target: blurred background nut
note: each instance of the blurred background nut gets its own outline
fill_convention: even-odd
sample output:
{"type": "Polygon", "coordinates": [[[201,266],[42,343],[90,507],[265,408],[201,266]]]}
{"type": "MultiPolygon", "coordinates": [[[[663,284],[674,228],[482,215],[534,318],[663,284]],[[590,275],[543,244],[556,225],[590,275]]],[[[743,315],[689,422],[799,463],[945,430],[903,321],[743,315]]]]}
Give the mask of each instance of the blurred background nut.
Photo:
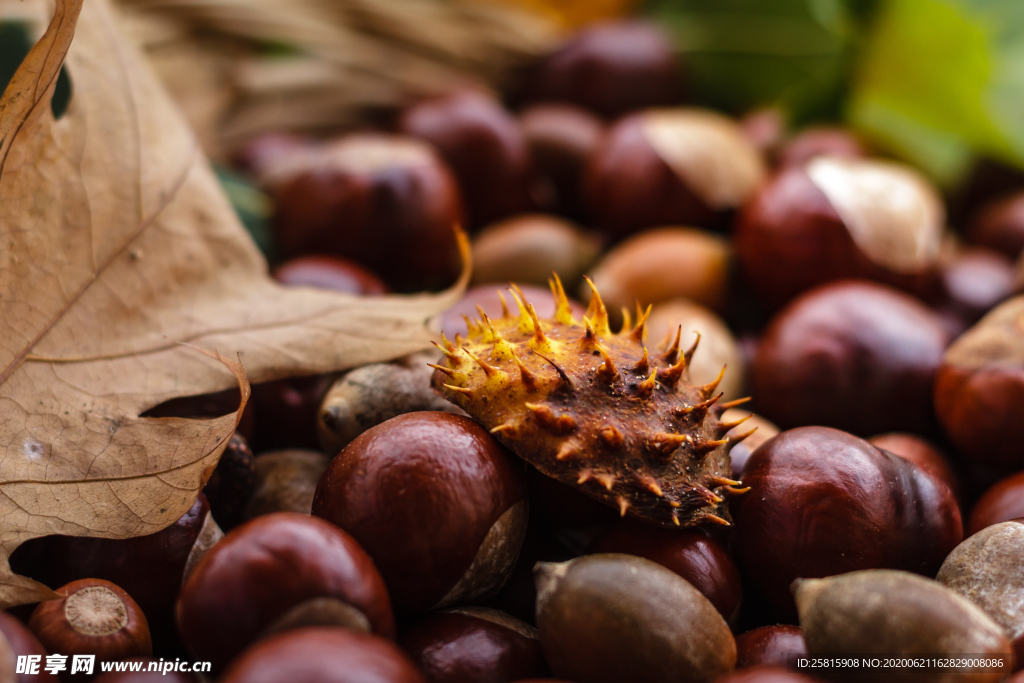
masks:
{"type": "Polygon", "coordinates": [[[975,503],[970,515],[967,533],[973,535],[992,525],[1024,517],[1024,471],[1000,480],[987,489],[975,503]]]}
{"type": "Polygon", "coordinates": [[[966,232],[966,239],[972,243],[984,246],[997,251],[1012,259],[1019,257],[1024,250],[1024,192],[1017,192],[988,203],[973,217],[966,232]]]}
{"type": "Polygon", "coordinates": [[[610,683],[626,680],[642,683],[673,681],[684,683],[714,681],[735,667],[736,644],[724,619],[706,597],[679,575],[649,560],[628,555],[591,555],[562,563],[539,563],[535,569],[538,596],[537,623],[544,652],[555,675],[583,683],[610,683]]]}
{"type": "Polygon", "coordinates": [[[947,323],[954,339],[994,307],[1012,295],[1017,289],[1016,273],[1012,261],[1002,254],[986,248],[957,246],[947,251],[953,252],[943,258],[940,266],[938,290],[931,300],[932,304],[947,323]]]}
{"type": "Polygon", "coordinates": [[[583,173],[588,159],[598,145],[606,125],[600,118],[584,109],[566,104],[542,103],[527,107],[520,114],[519,120],[529,147],[539,187],[539,202],[543,208],[579,218],[585,215],[582,187],[583,173]]]}
{"type": "Polygon", "coordinates": [[[530,284],[545,288],[553,272],[558,274],[566,288],[573,288],[600,253],[600,239],[594,234],[585,232],[573,223],[555,216],[540,214],[527,214],[489,225],[473,239],[473,279],[475,283],[513,282],[519,285],[530,284]]]}
{"type": "Polygon", "coordinates": [[[762,666],[787,667],[789,656],[799,656],[807,652],[801,629],[797,626],[789,625],[767,625],[736,636],[737,656],[737,669],[762,666]]]}
{"type": "Polygon", "coordinates": [[[337,257],[322,254],[302,256],[290,260],[278,266],[270,274],[277,282],[290,287],[306,286],[364,296],[376,296],[385,294],[390,291],[385,283],[374,273],[355,262],[337,257]]]}
{"type": "Polygon", "coordinates": [[[765,170],[760,154],[747,140],[736,123],[717,113],[696,109],[655,109],[625,117],[612,126],[591,158],[585,176],[585,193],[591,214],[597,225],[616,241],[646,228],[662,225],[691,225],[710,227],[722,225],[729,212],[745,203],[761,183],[765,170]]]}
{"type": "MultiPolygon", "coordinates": [[[[904,572],[887,570],[867,570],[821,579],[799,579],[794,585],[794,593],[809,655],[841,656],[846,654],[883,653],[888,656],[915,655],[957,656],[967,652],[983,658],[1003,655],[1004,666],[976,673],[961,670],[941,672],[941,680],[956,683],[971,681],[992,682],[1002,680],[1011,670],[1011,649],[1002,628],[971,602],[935,581],[904,572]]],[[[933,670],[909,667],[888,670],[884,680],[899,683],[934,682],[938,673],[933,670]]],[[[822,672],[830,681],[871,682],[879,680],[878,672],[870,669],[837,668],[822,672]]]]}
{"type": "Polygon", "coordinates": [[[251,401],[261,416],[254,424],[252,442],[255,452],[260,453],[265,451],[286,448],[317,448],[319,444],[317,433],[317,413],[323,397],[337,375],[332,373],[308,376],[292,377],[252,385],[251,401]]]}
{"type": "Polygon", "coordinates": [[[255,458],[254,464],[256,476],[254,491],[245,509],[245,518],[250,519],[276,512],[292,512],[309,514],[317,484],[330,460],[329,456],[317,451],[302,449],[288,449],[264,453],[255,458]]]}
{"type": "Polygon", "coordinates": [[[862,141],[849,129],[830,126],[811,126],[800,131],[783,144],[778,156],[778,166],[782,168],[805,165],[816,157],[823,156],[857,159],[867,157],[868,153],[862,141]]]}
{"type": "MultiPolygon", "coordinates": [[[[0,665],[12,672],[16,672],[17,656],[38,656],[41,663],[45,663],[45,658],[48,653],[36,637],[23,622],[8,612],[0,612],[0,665]]],[[[16,674],[8,679],[12,683],[57,683],[58,679],[57,675],[47,672],[41,665],[39,674],[34,675],[26,673],[16,674]]]]}
{"type": "Polygon", "coordinates": [[[389,363],[367,365],[354,369],[336,380],[324,396],[319,409],[317,428],[320,445],[324,452],[333,456],[366,430],[401,414],[420,411],[442,411],[460,414],[461,410],[438,395],[429,385],[433,370],[428,364],[436,362],[438,352],[423,352],[410,355],[389,363]]]}

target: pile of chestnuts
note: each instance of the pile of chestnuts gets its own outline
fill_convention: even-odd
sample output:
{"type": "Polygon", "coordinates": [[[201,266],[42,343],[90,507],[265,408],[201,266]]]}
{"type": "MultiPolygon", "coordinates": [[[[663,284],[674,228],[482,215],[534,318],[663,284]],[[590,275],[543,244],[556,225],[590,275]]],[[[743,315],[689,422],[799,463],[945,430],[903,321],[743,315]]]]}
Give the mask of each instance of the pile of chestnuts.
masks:
{"type": "MultiPolygon", "coordinates": [[[[721,418],[730,424],[754,414],[722,438],[758,429],[731,451],[731,524],[672,529],[650,526],[540,473],[430,387],[437,350],[335,374],[258,384],[226,453],[188,514],[156,535],[120,540],[52,536],[24,543],[11,558],[13,570],[55,588],[60,598],[0,614],[1,655],[94,654],[102,661],[209,661],[210,673],[169,673],[165,682],[294,683],[812,683],[816,681],[1024,681],[1024,617],[1024,302],[1020,261],[1024,247],[1024,189],[946,215],[947,198],[922,172],[879,155],[870,142],[839,126],[790,131],[760,111],[740,119],[688,105],[684,68],[668,36],[646,22],[618,21],[583,29],[524,72],[503,96],[462,87],[412,103],[375,127],[317,141],[283,133],[245,141],[234,158],[274,203],[272,276],[285,286],[322,288],[368,297],[448,286],[461,270],[454,225],[462,225],[472,239],[473,283],[460,302],[433,323],[437,337],[460,343],[475,316],[499,317],[512,298],[528,298],[542,320],[557,313],[547,287],[554,272],[569,292],[572,315],[582,321],[591,281],[600,291],[615,330],[652,304],[645,339],[653,355],[680,329],[702,339],[687,366],[692,384],[715,383],[722,402],[753,398],[721,418]],[[801,667],[799,661],[962,657],[996,662],[980,669],[801,667]]],[[[173,401],[149,412],[151,416],[215,417],[236,409],[239,395],[233,391],[173,401]]],[[[96,683],[155,681],[153,674],[97,673],[96,683]]],[[[19,674],[21,682],[59,678],[19,674]]]]}

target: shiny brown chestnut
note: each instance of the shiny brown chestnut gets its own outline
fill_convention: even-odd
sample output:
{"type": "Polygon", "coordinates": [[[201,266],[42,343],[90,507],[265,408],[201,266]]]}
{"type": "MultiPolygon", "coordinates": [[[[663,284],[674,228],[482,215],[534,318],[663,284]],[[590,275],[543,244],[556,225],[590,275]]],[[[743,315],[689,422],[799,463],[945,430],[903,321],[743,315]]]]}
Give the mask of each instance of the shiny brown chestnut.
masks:
{"type": "MultiPolygon", "coordinates": [[[[402,133],[431,143],[452,169],[460,187],[467,215],[466,225],[474,228],[513,214],[531,210],[535,206],[530,194],[531,164],[527,141],[517,120],[494,98],[482,92],[463,90],[415,104],[404,111],[397,125],[402,133]]],[[[421,251],[416,255],[421,261],[423,254],[433,252],[421,251]]]]}
{"type": "Polygon", "coordinates": [[[542,60],[527,76],[526,96],[528,100],[567,102],[589,109],[605,117],[614,118],[631,111],[649,107],[671,105],[680,101],[682,94],[682,70],[671,39],[656,25],[639,21],[611,21],[592,25],[577,32],[542,60]]]}
{"type": "Polygon", "coordinates": [[[253,453],[244,437],[236,433],[231,438],[216,467],[203,490],[203,494],[209,502],[211,515],[221,530],[229,531],[245,520],[245,509],[255,490],[256,476],[253,453]]]}
{"type": "Polygon", "coordinates": [[[152,644],[147,620],[137,603],[123,590],[111,582],[98,579],[84,579],[69,583],[56,591],[62,598],[41,602],[33,612],[28,625],[33,633],[48,652],[66,655],[95,655],[99,662],[119,661],[130,657],[152,655],[152,644]]]}
{"type": "Polygon", "coordinates": [[[36,657],[34,661],[39,663],[38,673],[34,674],[26,672],[17,674],[8,681],[22,683],[57,683],[59,677],[44,670],[47,651],[32,632],[28,629],[24,623],[9,613],[0,611],[0,635],[6,643],[0,642],[0,667],[6,667],[8,662],[2,661],[8,656],[15,658],[10,663],[12,669],[16,667],[17,657],[36,657]]]}
{"type": "Polygon", "coordinates": [[[736,498],[731,506],[735,523],[731,546],[744,578],[749,597],[760,599],[779,619],[792,620],[796,614],[789,588],[794,579],[830,576],[861,569],[892,568],[933,575],[949,551],[963,539],[961,517],[953,494],[945,484],[907,460],[881,450],[851,434],[824,427],[804,427],[783,432],[757,449],[748,461],[741,478],[751,491],[736,498]]]}
{"type": "Polygon", "coordinates": [[[275,188],[274,226],[279,250],[285,258],[311,254],[328,254],[351,259],[380,275],[393,289],[404,291],[443,287],[454,281],[459,271],[459,253],[453,228],[462,219],[460,192],[448,167],[428,145],[416,140],[373,133],[358,133],[325,144],[303,158],[275,188]]]}
{"type": "Polygon", "coordinates": [[[735,225],[734,244],[743,275],[758,299],[775,309],[804,291],[823,283],[850,278],[862,278],[880,281],[922,295],[933,289],[945,226],[944,208],[936,189],[914,170],[891,162],[819,156],[805,165],[784,168],[762,185],[742,211],[735,225]]]}
{"type": "Polygon", "coordinates": [[[597,537],[587,549],[587,554],[614,553],[633,555],[653,561],[684,578],[707,598],[727,622],[733,623],[738,615],[741,598],[740,571],[722,543],[699,530],[690,529],[678,531],[655,527],[624,519],[597,537]]]}
{"type": "Polygon", "coordinates": [[[767,625],[736,636],[737,656],[737,669],[766,666],[786,667],[790,656],[805,655],[807,651],[800,627],[791,625],[767,625]]]}
{"type": "Polygon", "coordinates": [[[306,449],[283,449],[262,454],[255,459],[256,484],[245,510],[245,518],[250,519],[277,512],[294,512],[310,515],[314,493],[320,477],[331,459],[322,452],[306,449]]]}
{"type": "Polygon", "coordinates": [[[369,556],[350,535],[320,519],[297,513],[282,512],[266,515],[241,526],[230,533],[203,558],[185,582],[177,605],[177,623],[182,640],[196,660],[211,661],[215,670],[220,670],[251,643],[267,634],[309,625],[335,624],[392,638],[396,631],[386,586],[369,556]]]}
{"type": "Polygon", "coordinates": [[[999,481],[984,492],[982,496],[975,502],[968,519],[966,533],[971,536],[992,525],[1024,517],[1024,471],[1007,477],[999,481]]]}
{"type": "Polygon", "coordinates": [[[605,125],[598,117],[584,109],[567,104],[543,103],[528,107],[521,112],[519,118],[541,186],[541,197],[542,205],[563,214],[579,217],[583,215],[582,179],[587,160],[599,144],[605,125]]]}
{"type": "Polygon", "coordinates": [[[499,610],[483,607],[461,607],[431,613],[403,632],[398,639],[399,644],[417,665],[431,683],[504,683],[544,675],[547,669],[535,628],[499,610]]]}
{"type": "Polygon", "coordinates": [[[349,260],[327,255],[309,255],[295,258],[278,266],[270,274],[277,282],[290,287],[313,287],[363,296],[377,296],[386,294],[390,291],[386,284],[375,274],[359,264],[349,260]]]}
{"type": "Polygon", "coordinates": [[[716,113],[697,109],[659,109],[641,112],[621,119],[610,128],[588,162],[584,182],[586,201],[594,222],[613,239],[620,239],[645,228],[668,225],[720,226],[729,212],[746,202],[762,181],[764,170],[763,160],[734,122],[716,113]]]}
{"type": "MultiPolygon", "coordinates": [[[[477,306],[481,307],[488,316],[494,318],[501,317],[506,309],[513,315],[517,315],[516,303],[509,292],[509,282],[499,282],[492,284],[481,284],[468,289],[458,303],[440,316],[441,332],[452,340],[457,333],[465,337],[468,332],[464,316],[478,318],[477,306]]],[[[527,299],[533,304],[538,315],[541,319],[553,316],[555,311],[555,303],[550,291],[533,285],[524,285],[520,287],[527,299]]],[[[573,298],[570,303],[573,314],[577,319],[581,319],[585,312],[585,308],[573,298]]]]}
{"type": "Polygon", "coordinates": [[[1017,192],[987,204],[972,218],[965,235],[969,242],[987,247],[997,251],[1012,259],[1016,259],[1024,250],[1024,192],[1017,192]]]}
{"type": "Polygon", "coordinates": [[[934,406],[941,426],[960,457],[965,463],[1007,472],[1024,467],[1024,452],[1019,445],[1024,442],[1024,420],[1020,419],[1020,407],[1024,402],[1024,296],[1018,296],[1000,305],[953,343],[946,351],[935,378],[934,389],[934,406]]]}
{"type": "Polygon", "coordinates": [[[222,683],[281,683],[285,681],[308,683],[428,683],[405,654],[393,643],[381,637],[339,628],[311,627],[272,636],[259,641],[237,658],[218,681],[222,683]]]}
{"type": "Polygon", "coordinates": [[[816,683],[822,680],[816,677],[790,671],[782,666],[756,666],[737,670],[715,681],[715,683],[816,683]]]}
{"type": "Polygon", "coordinates": [[[496,592],[507,579],[525,535],[527,516],[526,494],[522,471],[511,455],[481,425],[466,417],[440,412],[418,412],[397,416],[359,435],[334,458],[321,479],[314,498],[313,513],[345,530],[361,543],[382,573],[397,611],[408,614],[475,600],[496,592]]]}
{"type": "Polygon", "coordinates": [[[871,437],[869,441],[872,445],[908,460],[937,478],[948,486],[959,501],[963,490],[959,479],[948,458],[932,444],[921,437],[911,434],[899,432],[892,432],[871,437]]]}
{"type": "Polygon", "coordinates": [[[868,156],[868,152],[861,140],[852,132],[845,128],[825,126],[807,128],[796,134],[783,145],[778,155],[778,163],[779,167],[802,166],[818,156],[827,156],[845,158],[863,158],[868,156]]]}
{"type": "Polygon", "coordinates": [[[760,342],[750,373],[751,387],[760,413],[784,429],[802,425],[827,425],[865,436],[898,429],[927,434],[935,429],[931,401],[932,384],[948,340],[946,331],[935,314],[914,298],[888,287],[864,281],[845,281],[822,286],[799,297],[772,319],[760,342]]]}
{"type": "Polygon", "coordinates": [[[255,451],[260,453],[269,450],[289,448],[315,449],[320,447],[317,429],[317,418],[322,399],[336,378],[335,374],[323,374],[311,376],[288,378],[252,385],[251,400],[261,417],[254,425],[252,441],[255,451]]]}

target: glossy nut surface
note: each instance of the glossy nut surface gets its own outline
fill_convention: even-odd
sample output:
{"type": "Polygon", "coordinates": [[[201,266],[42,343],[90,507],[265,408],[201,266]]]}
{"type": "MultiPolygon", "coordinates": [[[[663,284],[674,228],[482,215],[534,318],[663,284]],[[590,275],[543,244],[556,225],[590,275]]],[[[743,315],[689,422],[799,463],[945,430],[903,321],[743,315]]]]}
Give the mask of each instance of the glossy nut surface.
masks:
{"type": "Polygon", "coordinates": [[[236,659],[220,679],[220,683],[280,683],[284,682],[307,683],[428,683],[408,658],[396,645],[380,637],[356,632],[349,629],[313,627],[272,636],[258,642],[236,659]]]}
{"type": "Polygon", "coordinates": [[[375,296],[385,294],[390,291],[385,283],[375,274],[359,264],[349,260],[327,255],[309,255],[296,258],[279,265],[270,274],[278,282],[289,287],[313,287],[363,296],[375,296]]]}
{"type": "Polygon", "coordinates": [[[968,535],[973,535],[992,525],[1019,518],[1024,518],[1024,471],[1007,477],[999,481],[983,493],[972,508],[966,530],[968,535]]]}
{"type": "Polygon", "coordinates": [[[868,441],[875,446],[908,460],[931,474],[947,485],[959,500],[962,488],[959,479],[948,458],[932,444],[921,437],[911,434],[899,432],[891,432],[872,437],[868,441]]]}
{"type": "Polygon", "coordinates": [[[182,640],[196,659],[212,662],[215,669],[221,669],[274,622],[301,604],[317,598],[332,598],[351,606],[363,615],[365,628],[386,637],[394,637],[395,625],[386,588],[371,559],[351,536],[319,519],[295,513],[275,513],[246,523],[229,534],[204,557],[186,581],[177,605],[177,620],[182,640]]]}
{"type": "Polygon", "coordinates": [[[931,404],[932,384],[947,342],[947,334],[935,315],[918,301],[889,287],[861,281],[846,281],[820,287],[798,298],[774,317],[761,339],[750,374],[752,390],[759,412],[783,428],[815,424],[831,426],[866,436],[897,429],[927,434],[935,428],[931,404]]]}
{"type": "Polygon", "coordinates": [[[398,612],[416,612],[478,598],[500,588],[507,577],[525,535],[526,495],[522,472],[510,454],[476,422],[465,417],[439,412],[418,412],[395,417],[361,434],[334,458],[321,479],[314,498],[313,514],[329,521],[353,535],[368,552],[384,576],[398,612]]]}
{"type": "Polygon", "coordinates": [[[790,656],[800,656],[807,652],[801,629],[797,626],[789,625],[770,625],[748,631],[736,637],[737,653],[737,668],[759,667],[764,666],[786,667],[790,656]]]}
{"type": "Polygon", "coordinates": [[[961,518],[955,499],[946,485],[906,460],[880,450],[865,441],[842,431],[821,427],[806,427],[785,431],[763,445],[750,457],[742,475],[743,483],[752,489],[732,502],[735,527],[731,544],[749,590],[748,598],[762,599],[774,614],[784,620],[793,620],[795,612],[789,588],[794,579],[828,576],[869,568],[905,569],[932,576],[950,550],[962,540],[961,518]]]}

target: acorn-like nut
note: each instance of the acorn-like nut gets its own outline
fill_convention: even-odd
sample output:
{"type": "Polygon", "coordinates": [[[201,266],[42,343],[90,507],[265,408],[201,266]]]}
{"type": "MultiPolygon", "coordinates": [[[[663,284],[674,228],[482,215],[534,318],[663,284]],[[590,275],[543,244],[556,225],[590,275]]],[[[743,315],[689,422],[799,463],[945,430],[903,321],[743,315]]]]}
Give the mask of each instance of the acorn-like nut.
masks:
{"type": "Polygon", "coordinates": [[[208,661],[219,671],[254,640],[271,633],[317,624],[339,625],[392,638],[395,634],[395,624],[386,587],[369,556],[350,535],[317,518],[295,513],[274,513],[249,522],[231,532],[203,558],[185,582],[177,606],[177,622],[182,640],[196,660],[208,661]]]}
{"type": "Polygon", "coordinates": [[[597,537],[587,549],[587,554],[603,554],[614,553],[638,556],[655,562],[684,578],[710,601],[726,621],[732,623],[738,616],[741,599],[741,580],[739,571],[723,544],[700,530],[694,529],[673,530],[656,527],[630,520],[622,520],[597,537]]]}
{"type": "MultiPolygon", "coordinates": [[[[727,370],[717,389],[723,394],[723,402],[739,398],[745,383],[745,362],[739,345],[726,324],[718,315],[703,306],[684,299],[672,299],[654,305],[647,322],[648,341],[662,344],[667,347],[681,328],[684,338],[694,339],[694,332],[700,335],[700,352],[695,354],[688,366],[690,381],[694,384],[707,384],[716,380],[723,366],[727,366],[727,370]]],[[[743,446],[742,442],[733,447],[731,454],[735,459],[735,450],[743,446]]]]}
{"type": "Polygon", "coordinates": [[[781,432],[775,424],[760,416],[740,407],[727,410],[720,418],[723,422],[736,422],[746,417],[748,419],[733,428],[725,435],[730,438],[736,438],[745,433],[755,430],[733,447],[730,453],[732,478],[741,479],[743,470],[752,453],[770,439],[781,432]]]}
{"type": "Polygon", "coordinates": [[[966,239],[970,242],[998,251],[1012,259],[1019,257],[1024,250],[1024,192],[1017,192],[985,205],[971,220],[966,232],[966,239]]]}
{"type": "Polygon", "coordinates": [[[741,479],[751,491],[734,499],[731,506],[735,524],[731,545],[744,577],[748,598],[758,598],[777,616],[788,621],[796,615],[789,588],[794,579],[828,576],[863,569],[884,568],[908,570],[931,576],[963,537],[959,508],[948,486],[907,460],[881,450],[854,435],[824,427],[804,427],[783,432],[757,449],[748,461],[741,479]]]}
{"type": "Polygon", "coordinates": [[[850,130],[838,127],[823,126],[804,129],[795,135],[783,145],[778,155],[778,166],[783,168],[793,166],[803,166],[815,158],[821,156],[857,159],[868,157],[868,152],[861,140],[850,130]]]}
{"type": "Polygon", "coordinates": [[[1024,554],[1024,523],[1008,521],[990,526],[967,538],[949,554],[936,576],[936,580],[981,608],[998,624],[1004,628],[1011,641],[1018,663],[1024,654],[1024,565],[1019,561],[1024,554]]]}
{"type": "Polygon", "coordinates": [[[208,480],[203,490],[203,494],[210,503],[210,511],[218,526],[223,530],[230,530],[245,520],[245,509],[254,492],[256,484],[256,475],[253,453],[244,437],[236,433],[230,439],[213,473],[208,480]]]}
{"type": "MultiPolygon", "coordinates": [[[[988,683],[1002,680],[1012,669],[1011,649],[1002,628],[973,603],[935,581],[905,572],[888,570],[865,570],[822,579],[801,579],[795,582],[793,590],[809,655],[827,655],[833,657],[871,653],[898,658],[902,655],[917,656],[957,657],[967,654],[972,657],[1001,659],[1002,666],[965,669],[900,667],[886,670],[884,680],[896,683],[932,682],[938,680],[951,683],[972,682],[988,683]]],[[[878,669],[868,668],[831,668],[827,675],[833,681],[870,682],[879,680],[878,669]]]]}
{"type": "Polygon", "coordinates": [[[660,565],[639,557],[612,554],[592,555],[562,563],[539,563],[535,569],[538,596],[537,623],[543,650],[555,675],[583,683],[617,683],[626,679],[637,683],[659,683],[670,680],[685,683],[714,681],[735,667],[736,644],[726,623],[712,603],[687,581],[660,565]]]}
{"type": "Polygon", "coordinates": [[[601,241],[596,235],[584,231],[569,221],[553,216],[541,214],[526,214],[489,225],[474,237],[472,250],[474,270],[473,278],[476,283],[509,282],[546,287],[554,271],[567,286],[575,285],[600,253],[601,241]]]}
{"type": "Polygon", "coordinates": [[[152,644],[147,620],[137,603],[123,590],[111,582],[98,579],[81,579],[55,590],[62,598],[41,602],[33,612],[29,621],[29,628],[48,652],[66,655],[95,655],[98,662],[118,661],[131,657],[152,654],[152,644]]]}
{"type": "Polygon", "coordinates": [[[632,20],[621,20],[593,24],[575,33],[540,62],[527,76],[526,98],[531,101],[569,102],[591,110],[610,119],[643,108],[676,104],[682,97],[682,70],[671,38],[659,27],[651,23],[632,20]]]}
{"type": "MultiPolygon", "coordinates": [[[[504,310],[515,310],[515,303],[509,291],[509,282],[497,282],[499,283],[478,285],[468,289],[457,303],[440,316],[441,332],[451,340],[458,334],[465,338],[468,332],[466,317],[473,319],[479,317],[478,306],[490,317],[496,319],[502,317],[504,310]]],[[[533,304],[538,315],[541,319],[554,317],[555,311],[555,303],[550,290],[531,285],[524,285],[519,288],[528,300],[533,304]]],[[[569,303],[574,317],[581,319],[585,313],[585,308],[574,299],[570,299],[569,303]]]]}
{"type": "Polygon", "coordinates": [[[585,173],[585,194],[590,211],[598,226],[614,239],[620,239],[648,227],[671,225],[717,226],[725,221],[729,212],[744,204],[762,182],[765,172],[760,154],[747,140],[736,123],[716,113],[704,110],[679,108],[651,110],[625,117],[612,126],[591,158],[585,173]]]}
{"type": "Polygon", "coordinates": [[[453,282],[458,275],[460,258],[453,226],[461,222],[461,195],[449,168],[428,145],[416,140],[373,133],[356,133],[324,144],[304,156],[274,190],[274,226],[280,253],[286,258],[309,254],[329,254],[351,259],[372,270],[398,291],[440,288],[453,282]]]}
{"type": "Polygon", "coordinates": [[[582,191],[582,179],[587,160],[597,147],[605,128],[604,122],[589,111],[568,104],[542,103],[525,108],[520,114],[519,121],[525,135],[536,172],[540,177],[545,198],[544,206],[550,206],[559,213],[580,216],[584,213],[582,191]]]}
{"type": "Polygon", "coordinates": [[[48,653],[36,637],[23,622],[7,612],[0,611],[0,680],[10,683],[57,683],[59,677],[44,670],[45,660],[48,653]],[[38,674],[16,673],[17,658],[22,656],[29,657],[39,657],[39,670],[38,674]]]}
{"type": "Polygon", "coordinates": [[[318,451],[299,449],[288,449],[261,454],[255,460],[256,482],[254,491],[245,509],[245,517],[250,519],[277,512],[295,512],[305,514],[310,514],[316,486],[330,459],[327,455],[318,451]]]}
{"type": "Polygon", "coordinates": [[[948,486],[959,501],[961,497],[962,487],[959,479],[948,458],[933,445],[921,437],[911,434],[899,432],[891,432],[871,437],[869,442],[879,448],[908,460],[933,475],[948,486]]]}
{"type": "Polygon", "coordinates": [[[791,625],[767,625],[736,636],[737,656],[737,669],[763,666],[786,667],[790,656],[798,656],[808,653],[800,627],[791,625]]]}
{"type": "Polygon", "coordinates": [[[279,683],[291,681],[305,683],[429,683],[404,653],[391,642],[380,637],[345,629],[321,627],[310,627],[272,636],[259,641],[233,661],[229,669],[218,679],[219,683],[279,683]]]}
{"type": "Polygon", "coordinates": [[[397,612],[408,614],[473,601],[495,593],[508,579],[526,532],[527,506],[524,478],[519,464],[480,424],[468,418],[442,412],[418,412],[397,416],[362,433],[334,458],[322,476],[314,497],[313,514],[329,521],[351,534],[362,544],[384,576],[397,612]]]}
{"type": "Polygon", "coordinates": [[[922,295],[933,287],[945,230],[945,211],[938,191],[920,173],[896,163],[873,160],[818,157],[803,166],[791,166],[780,171],[757,191],[740,215],[735,227],[734,244],[742,273],[757,297],[772,308],[779,307],[802,292],[827,282],[850,278],[864,278],[879,281],[922,295]]]}
{"type": "Polygon", "coordinates": [[[366,430],[401,414],[422,411],[441,411],[462,414],[461,410],[437,394],[429,384],[434,370],[428,364],[436,362],[438,354],[434,351],[415,353],[388,363],[371,364],[359,367],[338,378],[324,396],[319,410],[317,431],[323,452],[334,455],[366,430]]]}
{"type": "Polygon", "coordinates": [[[1019,446],[1024,439],[1024,422],[1021,418],[1020,406],[1024,403],[1024,296],[1018,296],[1000,305],[954,342],[946,351],[934,381],[934,401],[936,413],[945,433],[965,462],[1004,471],[1012,471],[1024,466],[1024,454],[1019,446]]]}
{"type": "Polygon", "coordinates": [[[716,683],[818,683],[821,679],[790,671],[780,666],[758,666],[756,667],[740,669],[716,681],[716,683]]]}
{"type": "Polygon", "coordinates": [[[547,670],[537,633],[535,628],[499,610],[483,607],[461,607],[431,613],[403,632],[398,639],[399,644],[417,665],[431,683],[464,683],[520,681],[524,678],[544,675],[547,670]]]}
{"type": "Polygon", "coordinates": [[[286,378],[252,385],[251,400],[260,416],[254,427],[252,442],[255,452],[262,453],[269,450],[298,448],[315,449],[320,445],[317,430],[319,409],[324,396],[336,378],[337,374],[322,374],[310,376],[286,378]]]}
{"type": "Polygon", "coordinates": [[[661,228],[646,231],[634,236],[610,250],[592,271],[591,276],[609,311],[619,311],[623,308],[632,309],[637,301],[643,306],[677,298],[687,299],[710,308],[721,310],[726,302],[731,252],[727,241],[717,235],[691,228],[661,228]]]}
{"type": "Polygon", "coordinates": [[[300,256],[277,266],[271,273],[272,278],[281,284],[291,287],[310,287],[364,296],[377,296],[389,293],[389,288],[377,275],[359,264],[349,260],[327,255],[316,255],[300,256]]]}
{"type": "MultiPolygon", "coordinates": [[[[397,125],[403,134],[429,142],[435,147],[453,171],[464,199],[468,227],[479,227],[501,218],[533,209],[534,203],[530,195],[531,165],[528,144],[519,123],[496,99],[482,92],[463,90],[415,104],[404,111],[397,125]]],[[[429,249],[415,254],[421,260],[432,261],[435,257],[429,249]],[[431,254],[431,259],[423,259],[423,254],[431,254]]]]}
{"type": "Polygon", "coordinates": [[[784,429],[804,425],[827,425],[865,436],[898,429],[927,434],[934,429],[931,395],[933,382],[948,340],[946,332],[935,314],[914,298],[886,286],[860,281],[844,281],[822,286],[799,297],[774,317],[762,337],[750,373],[751,387],[761,413],[784,429]]]}
{"type": "Polygon", "coordinates": [[[978,534],[981,530],[996,524],[1024,517],[1024,471],[1005,478],[997,482],[984,492],[980,498],[976,501],[969,517],[967,531],[969,535],[978,534]]]}

